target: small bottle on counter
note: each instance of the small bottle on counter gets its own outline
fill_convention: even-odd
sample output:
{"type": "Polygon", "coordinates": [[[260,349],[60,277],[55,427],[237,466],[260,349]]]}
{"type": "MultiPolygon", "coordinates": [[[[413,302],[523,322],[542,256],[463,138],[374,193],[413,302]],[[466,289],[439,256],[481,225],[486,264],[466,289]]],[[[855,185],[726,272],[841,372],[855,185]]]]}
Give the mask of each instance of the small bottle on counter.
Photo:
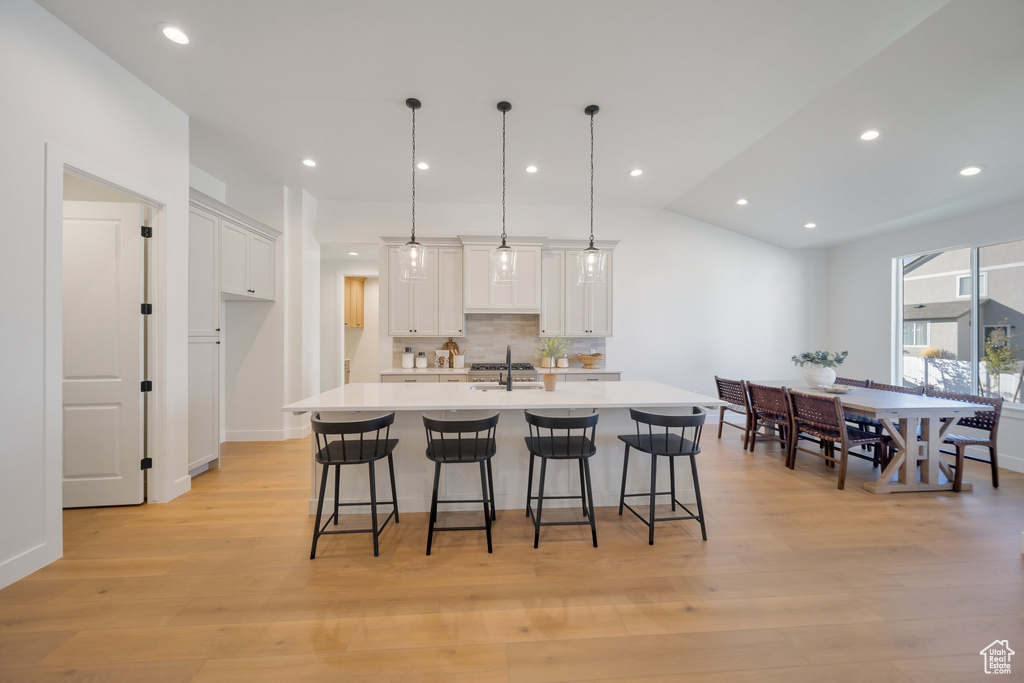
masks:
{"type": "Polygon", "coordinates": [[[556,368],[569,368],[569,362],[566,353],[561,357],[556,359],[556,368]]]}
{"type": "Polygon", "coordinates": [[[404,351],[401,357],[401,367],[404,369],[410,369],[414,368],[414,355],[411,347],[405,347],[404,351]]]}
{"type": "Polygon", "coordinates": [[[422,351],[417,354],[415,361],[416,368],[421,369],[427,368],[427,358],[424,351],[422,351]]]}

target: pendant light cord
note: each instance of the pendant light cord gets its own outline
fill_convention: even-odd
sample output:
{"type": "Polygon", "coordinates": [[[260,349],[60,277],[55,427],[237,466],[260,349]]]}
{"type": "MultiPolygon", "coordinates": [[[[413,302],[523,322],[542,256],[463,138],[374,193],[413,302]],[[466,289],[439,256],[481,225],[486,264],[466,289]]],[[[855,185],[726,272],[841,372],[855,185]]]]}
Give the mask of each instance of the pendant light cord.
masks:
{"type": "Polygon", "coordinates": [[[502,223],[501,246],[506,247],[506,179],[506,113],[503,109],[502,114],[502,223]]]}
{"type": "Polygon", "coordinates": [[[594,248],[594,114],[590,113],[590,144],[591,146],[590,163],[590,248],[594,248]]]}
{"type": "Polygon", "coordinates": [[[415,210],[416,188],[416,109],[412,108],[412,189],[411,242],[415,243],[415,210]]]}

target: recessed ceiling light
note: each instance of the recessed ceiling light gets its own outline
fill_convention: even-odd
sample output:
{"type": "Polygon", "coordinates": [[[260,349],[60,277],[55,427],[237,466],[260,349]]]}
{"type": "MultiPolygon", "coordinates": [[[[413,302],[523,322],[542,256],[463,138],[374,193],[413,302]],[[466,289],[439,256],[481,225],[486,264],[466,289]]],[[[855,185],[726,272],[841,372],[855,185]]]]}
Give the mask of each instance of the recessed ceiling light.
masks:
{"type": "Polygon", "coordinates": [[[638,168],[630,171],[630,176],[635,177],[641,176],[643,174],[643,170],[638,168]]]}
{"type": "Polygon", "coordinates": [[[157,29],[167,38],[173,42],[182,45],[190,44],[191,40],[190,37],[181,29],[173,25],[165,23],[157,24],[157,29]]]}
{"type": "Polygon", "coordinates": [[[428,170],[430,165],[426,162],[420,161],[422,162],[417,163],[417,168],[420,170],[428,170]]]}
{"type": "Polygon", "coordinates": [[[748,204],[749,203],[747,199],[745,198],[741,198],[736,201],[736,205],[744,206],[748,204]]]}
{"type": "Polygon", "coordinates": [[[317,167],[317,162],[310,158],[305,158],[301,160],[302,164],[308,167],[317,167]]]}
{"type": "Polygon", "coordinates": [[[357,256],[359,255],[358,252],[351,251],[347,253],[349,254],[347,255],[353,256],[357,256]]]}
{"type": "Polygon", "coordinates": [[[817,227],[816,223],[811,222],[804,224],[804,227],[808,229],[812,229],[817,227]]]}
{"type": "Polygon", "coordinates": [[[871,141],[876,139],[881,135],[881,131],[877,129],[869,129],[864,131],[860,134],[859,138],[864,141],[871,141]]]}
{"type": "Polygon", "coordinates": [[[979,174],[983,169],[983,167],[975,165],[967,166],[962,168],[958,171],[960,175],[965,176],[973,176],[979,174]]]}
{"type": "Polygon", "coordinates": [[[539,170],[536,166],[532,165],[526,167],[526,169],[525,169],[527,173],[535,173],[539,170]]]}

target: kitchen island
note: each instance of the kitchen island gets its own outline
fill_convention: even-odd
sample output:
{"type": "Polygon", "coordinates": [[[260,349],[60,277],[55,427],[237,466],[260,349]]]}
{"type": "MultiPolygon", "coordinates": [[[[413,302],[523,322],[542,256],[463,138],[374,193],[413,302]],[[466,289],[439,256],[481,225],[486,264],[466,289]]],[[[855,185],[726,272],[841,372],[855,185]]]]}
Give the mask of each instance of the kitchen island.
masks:
{"type": "MultiPolygon", "coordinates": [[[[528,453],[523,439],[528,433],[523,413],[525,409],[553,414],[571,415],[599,411],[601,416],[597,429],[597,453],[591,460],[594,500],[596,506],[618,505],[623,449],[618,434],[635,433],[635,423],[629,418],[629,407],[667,413],[688,412],[695,407],[715,408],[724,404],[718,399],[652,381],[559,383],[554,392],[517,385],[512,392],[493,384],[446,383],[416,384],[359,383],[345,385],[283,407],[285,411],[297,413],[321,413],[324,420],[366,419],[383,412],[397,412],[390,436],[401,440],[394,454],[400,511],[421,512],[429,510],[433,465],[424,455],[426,440],[421,415],[445,419],[465,418],[500,412],[496,436],[497,454],[492,461],[497,509],[524,509],[527,485],[528,453]]],[[[479,471],[473,465],[444,467],[440,492],[442,498],[470,498],[479,496],[479,471]]],[[[579,492],[578,470],[568,464],[549,470],[545,491],[559,495],[579,492]]],[[[368,479],[365,467],[349,467],[342,473],[342,502],[367,499],[368,479]]],[[[643,491],[643,481],[649,482],[649,457],[631,457],[630,492],[643,491]]],[[[689,468],[677,468],[677,489],[683,502],[693,501],[689,468]]],[[[319,472],[311,454],[310,512],[315,511],[319,472]]],[[[377,486],[386,491],[386,467],[377,486]]],[[[665,475],[659,470],[659,481],[668,476],[668,463],[661,463],[665,475]]],[[[348,512],[366,511],[353,506],[348,512]]]]}

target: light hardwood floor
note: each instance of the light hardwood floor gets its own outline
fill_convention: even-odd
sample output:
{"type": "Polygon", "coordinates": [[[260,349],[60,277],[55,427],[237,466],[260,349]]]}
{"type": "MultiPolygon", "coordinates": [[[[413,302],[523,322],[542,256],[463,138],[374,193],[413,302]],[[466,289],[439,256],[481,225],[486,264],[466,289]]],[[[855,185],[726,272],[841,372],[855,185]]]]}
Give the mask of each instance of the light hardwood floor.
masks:
{"type": "Polygon", "coordinates": [[[986,467],[971,463],[965,476],[977,486],[973,493],[871,495],[860,485],[874,476],[868,462],[852,462],[845,492],[835,489],[835,470],[808,456],[789,472],[775,444],[760,444],[755,455],[743,452],[734,429],[718,441],[708,429],[699,465],[706,502],[709,541],[702,543],[696,522],[662,523],[652,548],[639,521],[609,508],[598,509],[599,550],[591,547],[587,527],[545,528],[538,551],[532,548],[532,528],[521,510],[498,511],[493,556],[486,553],[482,532],[438,534],[432,557],[424,557],[426,514],[406,514],[381,537],[381,557],[373,558],[368,534],[323,538],[315,562],[308,559],[312,520],[307,514],[308,440],[225,445],[222,468],[195,478],[191,492],[166,505],[65,511],[65,558],[0,592],[0,680],[249,681],[369,681],[402,679],[530,681],[629,679],[685,681],[955,681],[984,679],[980,650],[994,640],[1005,639],[1021,653],[1016,676],[1024,671],[1024,570],[1020,549],[1024,518],[1024,476],[1004,471],[1000,490],[989,486],[986,467]]]}

